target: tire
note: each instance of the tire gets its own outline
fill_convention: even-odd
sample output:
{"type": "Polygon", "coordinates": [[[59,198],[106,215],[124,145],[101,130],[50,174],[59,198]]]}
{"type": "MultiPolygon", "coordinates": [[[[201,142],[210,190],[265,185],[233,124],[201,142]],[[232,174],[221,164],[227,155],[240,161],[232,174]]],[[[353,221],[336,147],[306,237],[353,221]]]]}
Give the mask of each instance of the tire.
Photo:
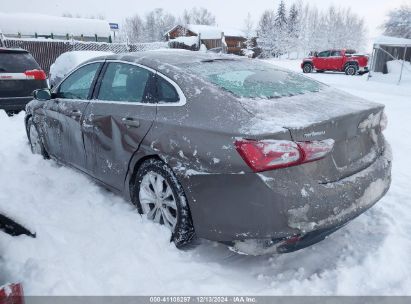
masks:
{"type": "Polygon", "coordinates": [[[33,121],[32,117],[30,117],[27,122],[27,133],[30,146],[32,153],[35,154],[42,155],[44,159],[48,159],[49,158],[47,153],[45,149],[39,132],[33,121]]]}
{"type": "Polygon", "coordinates": [[[345,69],[345,74],[351,76],[355,76],[357,74],[358,70],[357,66],[355,65],[347,65],[345,69]]]}
{"type": "Polygon", "coordinates": [[[303,73],[311,73],[313,69],[313,67],[311,63],[305,63],[303,66],[303,73]]]}
{"type": "Polygon", "coordinates": [[[171,241],[174,242],[177,248],[182,248],[191,243],[195,238],[195,233],[190,211],[185,194],[181,185],[169,166],[159,159],[150,159],[143,162],[137,172],[133,189],[133,202],[138,209],[140,214],[146,214],[148,219],[165,226],[171,230],[171,241]]]}

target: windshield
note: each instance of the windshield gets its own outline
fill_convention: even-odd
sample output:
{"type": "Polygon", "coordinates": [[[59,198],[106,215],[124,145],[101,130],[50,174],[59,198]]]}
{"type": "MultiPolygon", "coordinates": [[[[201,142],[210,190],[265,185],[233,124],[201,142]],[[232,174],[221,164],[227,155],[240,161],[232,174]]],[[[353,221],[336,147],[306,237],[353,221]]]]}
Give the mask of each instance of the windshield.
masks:
{"type": "Polygon", "coordinates": [[[324,85],[295,73],[278,68],[268,63],[257,60],[211,60],[191,64],[186,67],[190,71],[209,81],[223,89],[226,90],[239,97],[250,98],[262,98],[271,99],[304,94],[310,92],[318,92],[324,85]]]}

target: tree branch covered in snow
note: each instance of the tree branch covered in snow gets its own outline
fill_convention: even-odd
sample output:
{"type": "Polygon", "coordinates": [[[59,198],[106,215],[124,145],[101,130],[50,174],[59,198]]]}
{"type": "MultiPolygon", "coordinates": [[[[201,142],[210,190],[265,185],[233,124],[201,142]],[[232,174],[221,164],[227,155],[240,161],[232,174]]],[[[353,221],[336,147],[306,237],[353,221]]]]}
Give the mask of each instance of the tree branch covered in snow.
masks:
{"type": "Polygon", "coordinates": [[[385,28],[384,34],[388,36],[392,36],[402,38],[411,38],[411,5],[404,5],[399,8],[392,11],[388,14],[388,19],[383,25],[384,30],[385,28]]]}
{"type": "Polygon", "coordinates": [[[129,42],[133,43],[163,41],[165,40],[164,33],[169,30],[178,23],[181,24],[194,24],[215,25],[215,17],[211,12],[204,8],[193,8],[190,10],[184,10],[182,16],[177,18],[176,16],[166,12],[161,8],[158,8],[151,11],[142,18],[141,16],[137,14],[131,17],[126,19],[122,36],[128,38],[129,42]]]}

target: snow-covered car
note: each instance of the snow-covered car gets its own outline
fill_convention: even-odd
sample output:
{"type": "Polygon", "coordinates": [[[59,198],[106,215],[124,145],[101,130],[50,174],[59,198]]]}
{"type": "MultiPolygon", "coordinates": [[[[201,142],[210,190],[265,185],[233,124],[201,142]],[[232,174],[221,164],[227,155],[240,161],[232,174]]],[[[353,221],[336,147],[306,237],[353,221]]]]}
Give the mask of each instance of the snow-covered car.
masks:
{"type": "Polygon", "coordinates": [[[383,106],[352,96],[290,71],[284,70],[262,61],[224,55],[176,50],[166,50],[107,56],[88,61],[71,73],[55,89],[35,91],[35,99],[28,105],[25,122],[32,151],[82,171],[115,192],[120,193],[150,220],[168,227],[177,248],[190,243],[194,236],[230,244],[237,251],[250,254],[294,251],[318,242],[374,205],[388,190],[391,179],[391,156],[382,132],[386,123],[383,106]]]}
{"type": "Polygon", "coordinates": [[[51,64],[49,75],[50,86],[52,87],[59,83],[69,72],[79,65],[88,60],[96,57],[108,55],[113,54],[112,52],[94,51],[69,51],[71,52],[66,52],[60,55],[52,65],[51,64]]]}

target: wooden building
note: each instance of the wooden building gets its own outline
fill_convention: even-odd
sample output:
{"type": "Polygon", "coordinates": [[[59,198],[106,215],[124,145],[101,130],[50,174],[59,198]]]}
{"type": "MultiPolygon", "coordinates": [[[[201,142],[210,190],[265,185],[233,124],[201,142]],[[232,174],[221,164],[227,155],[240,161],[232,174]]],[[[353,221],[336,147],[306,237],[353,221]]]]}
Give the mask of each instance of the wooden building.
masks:
{"type": "MultiPolygon", "coordinates": [[[[243,55],[242,51],[246,46],[246,35],[242,31],[234,29],[225,29],[213,26],[205,25],[198,25],[188,24],[184,26],[182,25],[177,25],[167,32],[165,34],[167,41],[175,39],[179,37],[183,37],[198,36],[201,43],[205,45],[207,49],[221,48],[224,52],[232,54],[243,55]]],[[[198,44],[198,49],[200,46],[198,44]]]]}

